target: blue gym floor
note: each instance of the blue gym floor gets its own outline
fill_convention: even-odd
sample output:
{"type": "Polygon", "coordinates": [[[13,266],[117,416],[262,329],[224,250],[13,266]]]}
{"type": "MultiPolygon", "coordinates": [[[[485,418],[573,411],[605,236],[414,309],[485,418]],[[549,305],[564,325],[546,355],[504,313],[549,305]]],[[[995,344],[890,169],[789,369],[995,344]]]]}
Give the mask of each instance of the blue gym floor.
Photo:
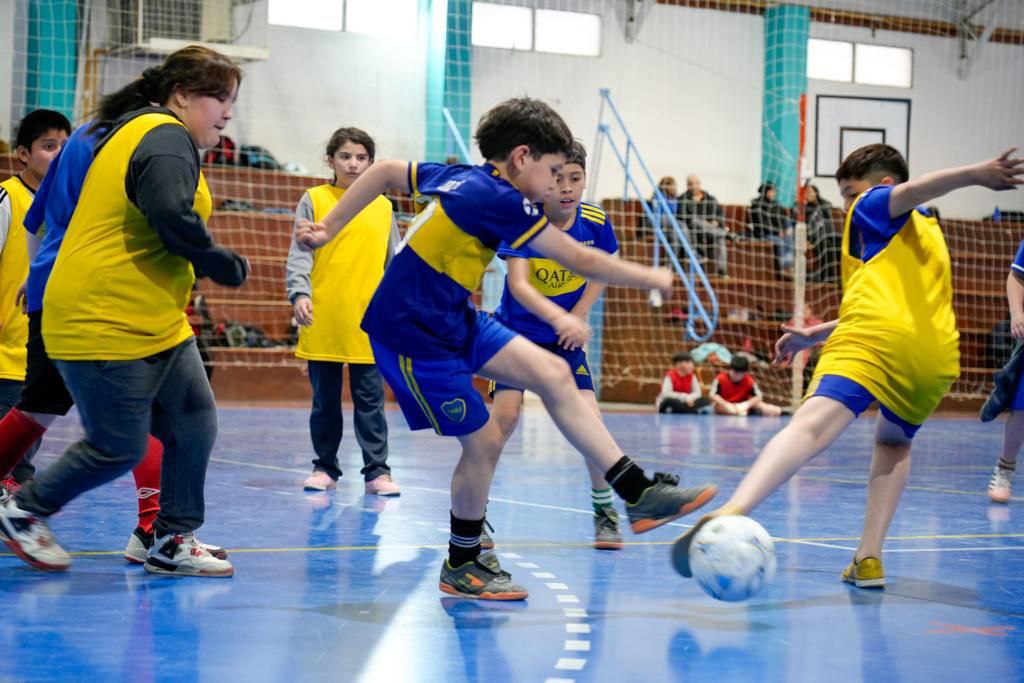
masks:
{"type": "MultiPolygon", "coordinates": [[[[625,681],[1019,681],[1024,680],[1024,498],[1017,496],[1008,507],[991,505],[984,493],[1003,428],[969,419],[935,419],[917,438],[910,484],[893,525],[885,557],[889,586],[883,591],[858,590],[839,582],[860,533],[873,418],[860,419],[834,446],[764,504],[754,515],[777,540],[779,571],[773,585],[749,603],[717,603],[669,568],[668,547],[689,519],[639,537],[628,534],[623,552],[592,550],[589,488],[581,460],[540,410],[528,410],[499,467],[489,509],[502,564],[532,593],[527,603],[482,603],[443,597],[436,582],[448,539],[448,485],[459,445],[426,432],[410,433],[398,413],[390,410],[392,471],[404,494],[392,501],[363,496],[356,440],[346,434],[342,461],[346,474],[335,493],[310,495],[301,491],[311,452],[303,409],[223,408],[221,430],[207,482],[207,521],[199,537],[228,548],[237,573],[231,580],[152,577],[121,559],[135,521],[135,495],[130,475],[75,501],[51,522],[57,537],[76,557],[66,574],[37,573],[7,553],[0,557],[0,581],[5,617],[0,625],[1,680],[246,681],[625,681]]],[[[612,413],[605,420],[624,448],[647,468],[678,472],[685,483],[715,481],[726,496],[783,419],[708,418],[612,413]]],[[[73,416],[55,424],[37,461],[43,467],[80,432],[73,416]]]]}

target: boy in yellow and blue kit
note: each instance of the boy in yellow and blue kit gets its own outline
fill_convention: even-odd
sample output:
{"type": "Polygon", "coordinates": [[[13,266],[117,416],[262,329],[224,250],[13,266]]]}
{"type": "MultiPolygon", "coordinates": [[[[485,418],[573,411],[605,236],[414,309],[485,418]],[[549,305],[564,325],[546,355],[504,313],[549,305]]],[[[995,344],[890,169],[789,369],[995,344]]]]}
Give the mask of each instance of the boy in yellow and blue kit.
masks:
{"type": "MultiPolygon", "coordinates": [[[[495,318],[512,330],[566,361],[577,387],[590,408],[600,417],[593,380],[584,345],[593,334],[586,321],[591,308],[604,290],[604,284],[592,282],[527,246],[516,249],[503,243],[496,254],[506,260],[508,272],[500,304],[495,313],[495,318]]],[[[586,152],[581,143],[575,141],[565,164],[556,176],[555,191],[544,203],[544,212],[550,223],[583,245],[592,246],[614,256],[619,249],[612,222],[600,207],[580,201],[586,182],[586,152]]],[[[620,550],[623,546],[611,490],[600,471],[588,466],[591,483],[591,501],[594,512],[594,548],[606,550],[620,550]]],[[[493,398],[492,414],[506,443],[516,428],[522,409],[523,389],[491,381],[490,392],[493,398]]]]}
{"type": "Polygon", "coordinates": [[[670,290],[672,273],[621,261],[597,249],[586,247],[550,225],[535,204],[544,201],[573,144],[572,135],[562,118],[543,102],[524,97],[505,101],[484,114],[475,135],[485,163],[477,167],[381,160],[363,174],[321,223],[298,222],[298,241],[315,248],[327,243],[371,200],[389,187],[433,198],[410,226],[363,319],[378,366],[392,388],[411,429],[433,428],[439,434],[458,437],[463,452],[452,478],[450,552],[441,569],[439,588],[450,595],[491,600],[523,600],[529,593],[502,570],[493,552],[481,553],[480,539],[490,484],[503,444],[502,435],[472,383],[475,374],[538,393],[561,431],[625,501],[633,530],[641,534],[702,506],[716,494],[715,486],[677,488],[678,477],[656,473],[653,479],[620,450],[596,414],[586,406],[564,360],[524,339],[474,307],[469,299],[502,241],[515,250],[528,246],[585,277],[614,284],[670,290]]]}
{"type": "Polygon", "coordinates": [[[768,443],[729,501],[676,541],[672,561],[681,575],[690,577],[689,548],[698,530],[716,515],[747,514],[810,460],[830,445],[861,412],[876,400],[881,406],[870,469],[863,533],[853,560],[842,574],[842,580],[862,588],[881,588],[886,584],[880,551],[908,478],[912,437],[938,405],[959,374],[959,337],[953,310],[950,256],[939,223],[921,206],[955,189],[975,185],[1002,191],[1024,183],[1024,159],[1010,159],[1011,150],[988,162],[934,172],[909,181],[906,163],[894,148],[878,143],[851,152],[835,174],[847,211],[842,243],[843,296],[838,319],[805,329],[787,328],[776,344],[776,362],[788,363],[799,351],[826,340],[806,398],[789,425],[768,443]]]}

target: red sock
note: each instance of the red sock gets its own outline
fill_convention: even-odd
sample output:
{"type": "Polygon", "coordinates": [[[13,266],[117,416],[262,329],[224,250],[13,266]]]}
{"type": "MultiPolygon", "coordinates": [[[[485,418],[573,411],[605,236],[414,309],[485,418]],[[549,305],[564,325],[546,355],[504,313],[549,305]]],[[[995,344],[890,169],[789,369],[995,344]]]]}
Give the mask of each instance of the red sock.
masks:
{"type": "Polygon", "coordinates": [[[8,477],[10,473],[37,441],[42,437],[46,430],[28,415],[20,411],[16,408],[12,408],[0,421],[0,479],[8,477]]]}
{"type": "Polygon", "coordinates": [[[139,526],[146,532],[152,532],[154,520],[159,510],[160,479],[163,449],[163,444],[150,434],[148,438],[145,456],[133,470],[133,475],[137,489],[139,526]]]}

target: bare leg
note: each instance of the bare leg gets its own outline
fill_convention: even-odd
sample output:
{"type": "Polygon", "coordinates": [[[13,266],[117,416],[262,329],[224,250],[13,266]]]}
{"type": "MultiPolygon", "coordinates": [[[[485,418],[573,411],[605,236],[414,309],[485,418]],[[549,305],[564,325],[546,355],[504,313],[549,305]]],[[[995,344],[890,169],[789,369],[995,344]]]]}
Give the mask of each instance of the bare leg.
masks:
{"type": "Polygon", "coordinates": [[[511,390],[503,390],[495,393],[493,399],[491,410],[491,419],[496,425],[501,435],[503,446],[510,439],[518,424],[522,412],[523,396],[522,392],[511,390]]]}
{"type": "Polygon", "coordinates": [[[455,517],[466,520],[479,520],[484,517],[490,486],[504,442],[502,434],[492,418],[482,428],[470,434],[458,437],[463,450],[462,454],[453,474],[451,486],[451,511],[455,517]]]}
{"type": "Polygon", "coordinates": [[[791,422],[770,440],[725,506],[736,509],[743,514],[748,514],[767,497],[795,474],[804,465],[832,443],[855,418],[853,412],[840,402],[830,398],[814,396],[806,400],[797,411],[791,422]]]}
{"type": "Polygon", "coordinates": [[[521,386],[538,394],[561,432],[582,455],[602,473],[606,472],[623,457],[623,453],[593,409],[587,403],[576,387],[569,368],[563,359],[536,346],[521,337],[516,337],[482,367],[480,374],[502,383],[521,386]]]}
{"type": "Polygon", "coordinates": [[[781,407],[766,403],[762,401],[758,406],[758,408],[763,416],[774,417],[780,416],[783,412],[781,407]]]}
{"type": "MultiPolygon", "coordinates": [[[[587,468],[591,483],[592,488],[599,491],[610,487],[604,477],[604,473],[596,469],[590,462],[586,462],[587,468]]],[[[600,410],[594,391],[584,390],[580,392],[586,402],[598,417],[600,420],[601,416],[600,410]]]]}
{"type": "Polygon", "coordinates": [[[907,438],[900,427],[879,414],[874,450],[870,469],[863,534],[854,559],[859,562],[867,557],[881,558],[882,546],[889,527],[907,482],[910,469],[911,440],[907,438]]]}
{"type": "Polygon", "coordinates": [[[1015,463],[1017,459],[1019,450],[1024,442],[1024,410],[1019,410],[1015,411],[1011,411],[1005,423],[1003,448],[1001,458],[1004,462],[1011,463],[1015,463]]]}

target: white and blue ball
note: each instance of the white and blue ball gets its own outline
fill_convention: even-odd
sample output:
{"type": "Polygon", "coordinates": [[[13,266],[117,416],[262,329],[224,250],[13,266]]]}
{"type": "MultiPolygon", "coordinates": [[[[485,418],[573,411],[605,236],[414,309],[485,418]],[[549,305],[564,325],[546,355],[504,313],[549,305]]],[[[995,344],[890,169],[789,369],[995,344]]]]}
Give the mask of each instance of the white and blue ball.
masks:
{"type": "Polygon", "coordinates": [[[760,524],[746,516],[733,515],[717,517],[706,523],[695,536],[689,551],[690,567],[695,579],[703,590],[713,598],[724,601],[741,601],[753,597],[773,580],[777,566],[774,544],[768,533],[760,524]]]}

